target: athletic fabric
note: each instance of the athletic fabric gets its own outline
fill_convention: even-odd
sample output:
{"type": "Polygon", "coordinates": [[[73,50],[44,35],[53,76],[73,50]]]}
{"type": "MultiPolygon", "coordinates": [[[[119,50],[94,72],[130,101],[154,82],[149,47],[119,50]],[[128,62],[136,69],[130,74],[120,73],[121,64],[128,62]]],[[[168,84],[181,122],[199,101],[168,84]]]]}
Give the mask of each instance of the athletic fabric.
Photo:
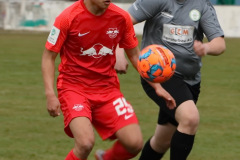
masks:
{"type": "Polygon", "coordinates": [[[151,44],[161,44],[165,46],[171,50],[174,54],[176,59],[176,73],[181,74],[186,82],[191,85],[199,83],[201,79],[200,69],[202,65],[201,58],[194,53],[193,47],[194,39],[202,41],[205,34],[209,41],[215,38],[220,36],[224,36],[223,30],[221,28],[219,24],[215,10],[211,4],[208,0],[186,0],[182,2],[175,0],[136,0],[134,4],[129,8],[129,12],[133,18],[140,22],[146,20],[144,28],[144,32],[143,37],[141,48],[143,48],[151,44]]]}
{"type": "MultiPolygon", "coordinates": [[[[182,103],[188,100],[192,100],[196,103],[197,102],[200,91],[200,83],[196,84],[192,86],[183,81],[183,77],[175,74],[171,79],[161,84],[164,89],[175,99],[177,107],[182,103]]],[[[143,79],[141,79],[143,88],[147,94],[157,105],[161,107],[160,112],[159,110],[158,124],[164,124],[168,122],[176,126],[178,125],[177,121],[175,119],[175,112],[176,108],[172,110],[168,108],[164,99],[160,98],[159,97],[156,93],[154,89],[143,79]]]]}
{"type": "Polygon", "coordinates": [[[122,9],[111,3],[102,16],[96,16],[89,12],[85,6],[82,0],[76,2],[64,10],[56,19],[45,46],[49,50],[58,53],[60,52],[61,60],[59,67],[59,74],[57,82],[58,95],[64,117],[65,133],[71,137],[73,136],[68,125],[73,118],[81,116],[88,117],[103,139],[112,138],[115,132],[126,125],[134,123],[138,123],[136,116],[131,106],[125,99],[120,91],[120,84],[114,66],[116,61],[115,52],[115,48],[118,44],[122,48],[128,49],[135,48],[138,44],[130,17],[128,13],[122,9]]]}
{"type": "Polygon", "coordinates": [[[85,7],[83,0],[80,0],[64,10],[56,19],[53,27],[46,43],[46,48],[54,52],[60,52],[61,60],[59,67],[59,74],[57,88],[60,88],[68,84],[76,84],[87,92],[106,92],[105,89],[115,87],[119,88],[119,82],[114,66],[116,61],[115,54],[115,50],[118,43],[121,48],[130,49],[136,47],[138,44],[129,14],[112,3],[109,6],[105,13],[100,16],[96,16],[89,12],[85,7]]]}
{"type": "Polygon", "coordinates": [[[74,85],[69,85],[67,88],[58,90],[59,95],[59,99],[64,117],[64,124],[65,126],[64,131],[68,136],[73,137],[72,133],[69,127],[71,120],[77,117],[86,117],[90,120],[102,139],[104,140],[108,138],[113,139],[117,138],[114,135],[119,129],[130,124],[138,124],[138,121],[134,111],[130,103],[126,101],[119,89],[116,88],[111,90],[110,92],[104,93],[90,93],[82,91],[74,85]]]}

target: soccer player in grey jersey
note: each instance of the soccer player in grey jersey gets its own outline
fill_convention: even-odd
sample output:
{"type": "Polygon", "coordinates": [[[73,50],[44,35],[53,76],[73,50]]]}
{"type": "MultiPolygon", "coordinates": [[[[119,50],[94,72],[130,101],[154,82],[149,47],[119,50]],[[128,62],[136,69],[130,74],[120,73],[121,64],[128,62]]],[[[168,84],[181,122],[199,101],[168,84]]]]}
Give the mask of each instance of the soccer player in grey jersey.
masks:
{"type": "MultiPolygon", "coordinates": [[[[150,86],[145,80],[141,79],[142,85],[147,94],[160,108],[158,122],[154,135],[146,142],[141,155],[140,160],[157,160],[161,159],[165,152],[170,148],[170,160],[186,160],[192,148],[199,123],[199,113],[196,104],[200,91],[201,74],[200,71],[202,65],[201,61],[201,57],[208,55],[212,55],[216,56],[222,54],[225,50],[225,45],[224,34],[219,24],[214,8],[208,0],[136,0],[128,10],[134,24],[145,21],[141,49],[151,44],[160,44],[166,46],[174,53],[176,60],[176,71],[173,77],[166,82],[161,84],[162,89],[157,89],[150,86]],[[203,43],[204,34],[207,38],[209,42],[203,43]],[[176,104],[176,108],[172,109],[173,104],[176,104]]],[[[117,69],[124,66],[124,57],[118,57],[118,62],[115,67],[117,69]]]]}

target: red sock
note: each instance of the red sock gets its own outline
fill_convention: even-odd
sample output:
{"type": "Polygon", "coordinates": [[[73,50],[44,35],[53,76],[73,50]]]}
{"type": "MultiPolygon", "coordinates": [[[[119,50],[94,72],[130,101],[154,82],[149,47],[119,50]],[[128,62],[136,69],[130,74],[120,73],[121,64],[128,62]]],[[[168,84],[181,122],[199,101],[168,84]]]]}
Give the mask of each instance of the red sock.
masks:
{"type": "MultiPolygon", "coordinates": [[[[64,159],[67,160],[82,160],[78,158],[77,158],[75,154],[74,155],[73,150],[71,150],[68,154],[66,158],[64,159]]],[[[85,160],[86,160],[86,159],[85,158],[85,160]]]]}
{"type": "Polygon", "coordinates": [[[137,155],[134,155],[128,152],[119,142],[120,141],[116,141],[113,146],[113,147],[106,151],[106,152],[103,157],[104,159],[105,160],[127,160],[132,158],[136,156],[137,155]]]}

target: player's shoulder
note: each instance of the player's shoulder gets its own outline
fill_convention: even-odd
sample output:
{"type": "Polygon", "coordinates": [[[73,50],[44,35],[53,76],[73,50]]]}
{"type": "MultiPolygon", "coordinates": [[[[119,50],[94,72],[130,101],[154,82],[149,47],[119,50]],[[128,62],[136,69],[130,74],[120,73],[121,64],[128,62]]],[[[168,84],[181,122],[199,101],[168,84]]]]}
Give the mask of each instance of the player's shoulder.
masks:
{"type": "Polygon", "coordinates": [[[211,1],[209,0],[194,0],[197,1],[200,3],[205,4],[210,3],[211,5],[211,1]]]}
{"type": "Polygon", "coordinates": [[[195,1],[191,4],[198,5],[199,7],[203,6],[202,7],[206,6],[210,7],[214,7],[213,6],[210,0],[193,0],[195,1]]]}
{"type": "Polygon", "coordinates": [[[199,10],[202,14],[205,13],[205,14],[207,13],[212,14],[212,13],[215,9],[210,0],[193,0],[192,4],[189,4],[193,7],[194,7],[199,10]]]}
{"type": "Polygon", "coordinates": [[[129,18],[129,13],[125,10],[113,3],[111,3],[108,8],[108,9],[117,15],[121,16],[125,18],[129,18]]]}

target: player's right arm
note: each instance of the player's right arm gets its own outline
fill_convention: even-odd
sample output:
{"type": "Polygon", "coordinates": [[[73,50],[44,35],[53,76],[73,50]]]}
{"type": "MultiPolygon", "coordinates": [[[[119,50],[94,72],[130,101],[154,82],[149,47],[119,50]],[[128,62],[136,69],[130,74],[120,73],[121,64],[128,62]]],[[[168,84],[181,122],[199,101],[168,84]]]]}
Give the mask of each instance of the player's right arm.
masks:
{"type": "MultiPolygon", "coordinates": [[[[161,97],[165,100],[166,104],[167,105],[169,109],[174,109],[176,107],[176,103],[174,98],[162,87],[160,83],[155,83],[147,81],[155,90],[156,94],[160,97],[161,97]]],[[[129,14],[133,24],[135,24],[140,23],[130,14],[129,14]]]]}
{"type": "Polygon", "coordinates": [[[116,62],[114,68],[115,69],[117,73],[122,74],[126,74],[127,72],[128,66],[128,62],[125,56],[124,50],[123,48],[119,48],[119,44],[116,49],[116,62]]]}
{"type": "Polygon", "coordinates": [[[47,109],[50,115],[54,117],[59,116],[60,114],[60,104],[58,99],[56,95],[54,90],[55,72],[55,60],[58,54],[58,53],[50,51],[51,50],[45,49],[42,56],[42,73],[45,90],[45,92],[47,103],[47,109]]]}
{"type": "Polygon", "coordinates": [[[136,24],[138,23],[136,19],[132,16],[130,14],[130,17],[134,26],[136,24]]]}
{"type": "Polygon", "coordinates": [[[204,56],[209,55],[216,56],[220,55],[225,51],[226,47],[226,46],[225,42],[224,37],[217,37],[215,38],[209,42],[206,42],[204,43],[200,41],[195,40],[194,43],[194,50],[197,55],[201,57],[204,56]]]}
{"type": "Polygon", "coordinates": [[[155,83],[147,81],[155,90],[156,94],[160,97],[161,97],[165,100],[166,104],[169,109],[174,109],[176,107],[176,103],[174,98],[162,87],[160,83],[155,83]]]}
{"type": "MultiPolygon", "coordinates": [[[[160,83],[155,83],[148,81],[147,81],[155,90],[156,94],[164,99],[169,109],[174,109],[176,107],[176,103],[174,98],[162,87],[160,83]]],[[[137,70],[137,63],[140,53],[140,51],[138,47],[136,47],[132,49],[125,49],[125,51],[129,59],[136,70],[137,70]]]]}

